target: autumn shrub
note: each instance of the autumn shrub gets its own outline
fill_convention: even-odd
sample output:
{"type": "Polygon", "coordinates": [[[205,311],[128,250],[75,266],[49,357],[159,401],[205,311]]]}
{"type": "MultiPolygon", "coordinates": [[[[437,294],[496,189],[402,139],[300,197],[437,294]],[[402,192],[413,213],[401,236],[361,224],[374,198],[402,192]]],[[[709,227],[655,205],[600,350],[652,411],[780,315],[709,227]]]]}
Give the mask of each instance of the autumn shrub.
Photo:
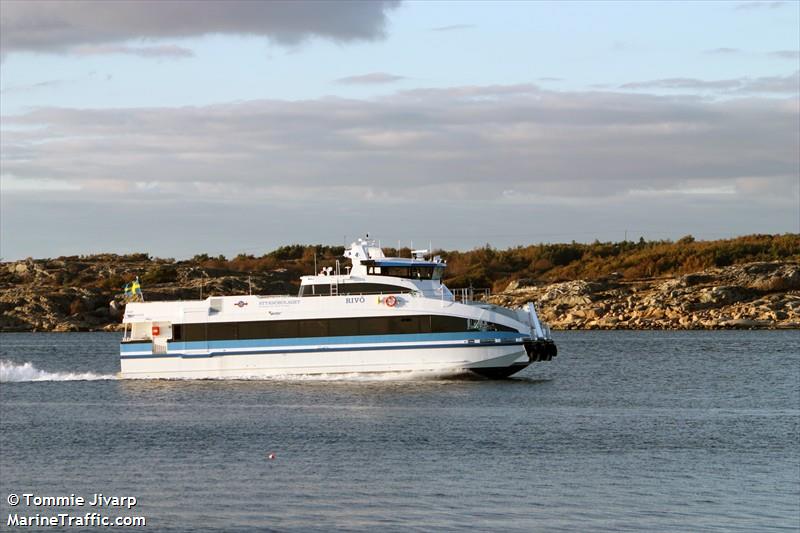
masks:
{"type": "Polygon", "coordinates": [[[141,276],[140,281],[143,285],[153,285],[161,283],[174,283],[177,279],[177,268],[170,265],[160,265],[147,271],[141,276]]]}

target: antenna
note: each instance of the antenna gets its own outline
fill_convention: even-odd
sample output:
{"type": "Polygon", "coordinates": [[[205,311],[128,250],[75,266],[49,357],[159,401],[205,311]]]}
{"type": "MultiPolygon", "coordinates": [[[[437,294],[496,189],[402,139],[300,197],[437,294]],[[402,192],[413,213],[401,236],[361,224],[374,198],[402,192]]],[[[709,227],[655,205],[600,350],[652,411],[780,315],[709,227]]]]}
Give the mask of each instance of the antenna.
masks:
{"type": "Polygon", "coordinates": [[[317,275],[317,257],[316,250],[315,248],[314,255],[314,268],[313,275],[317,275]]]}
{"type": "Polygon", "coordinates": [[[249,275],[248,278],[249,291],[249,295],[253,296],[252,295],[252,284],[251,275],[249,275]]]}

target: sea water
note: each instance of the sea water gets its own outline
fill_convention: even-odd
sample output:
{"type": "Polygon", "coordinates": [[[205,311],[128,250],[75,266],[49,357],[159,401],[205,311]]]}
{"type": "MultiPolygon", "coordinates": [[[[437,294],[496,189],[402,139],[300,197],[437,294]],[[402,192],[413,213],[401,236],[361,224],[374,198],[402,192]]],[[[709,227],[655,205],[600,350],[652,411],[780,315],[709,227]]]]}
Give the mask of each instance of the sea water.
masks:
{"type": "Polygon", "coordinates": [[[333,376],[251,380],[158,381],[118,379],[118,333],[0,334],[0,530],[38,529],[7,524],[12,516],[49,516],[146,518],[146,531],[184,531],[474,530],[489,531],[800,531],[800,331],[717,332],[616,332],[556,332],[560,355],[551,362],[533,365],[512,379],[499,381],[426,375],[333,376]]]}

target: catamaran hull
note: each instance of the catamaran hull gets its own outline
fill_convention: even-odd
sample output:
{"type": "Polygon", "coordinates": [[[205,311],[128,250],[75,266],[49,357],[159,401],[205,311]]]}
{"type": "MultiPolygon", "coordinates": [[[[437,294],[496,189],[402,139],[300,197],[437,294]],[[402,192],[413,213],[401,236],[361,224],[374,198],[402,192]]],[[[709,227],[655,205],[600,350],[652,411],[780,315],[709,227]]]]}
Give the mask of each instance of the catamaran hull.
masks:
{"type": "Polygon", "coordinates": [[[486,377],[499,378],[506,377],[527,367],[530,361],[523,343],[498,343],[465,344],[461,346],[428,345],[411,347],[351,348],[319,349],[315,351],[274,350],[263,353],[183,353],[153,354],[129,352],[123,355],[121,361],[121,378],[165,379],[183,379],[256,378],[299,375],[315,375],[365,373],[424,372],[447,374],[470,371],[486,377]]]}

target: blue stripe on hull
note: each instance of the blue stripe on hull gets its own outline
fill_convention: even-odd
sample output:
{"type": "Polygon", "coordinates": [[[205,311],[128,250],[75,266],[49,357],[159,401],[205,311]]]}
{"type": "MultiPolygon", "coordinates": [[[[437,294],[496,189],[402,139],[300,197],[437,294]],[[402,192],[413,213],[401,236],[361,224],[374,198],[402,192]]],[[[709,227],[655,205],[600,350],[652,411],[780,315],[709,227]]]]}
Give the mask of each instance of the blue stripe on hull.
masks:
{"type": "Polygon", "coordinates": [[[121,358],[125,359],[166,358],[183,358],[188,359],[227,356],[254,355],[274,354],[279,355],[299,353],[320,353],[377,350],[423,349],[427,350],[441,348],[462,348],[508,346],[523,346],[522,342],[510,342],[488,343],[484,342],[467,344],[462,343],[454,344],[383,346],[376,345],[360,347],[344,347],[334,348],[322,347],[302,349],[262,350],[239,352],[211,352],[199,354],[188,354],[180,353],[158,354],[126,355],[121,358]]]}
{"type": "Polygon", "coordinates": [[[527,336],[520,333],[508,332],[470,332],[462,333],[387,335],[339,337],[294,338],[288,339],[266,339],[169,343],[170,354],[153,354],[129,353],[142,351],[142,345],[121,345],[121,358],[128,359],[173,357],[194,358],[203,358],[227,355],[243,355],[348,351],[408,349],[427,349],[461,347],[524,345],[515,339],[527,336]],[[403,342],[449,341],[462,341],[457,343],[389,346],[384,344],[403,342]],[[184,354],[184,350],[208,350],[205,354],[184,354]],[[363,346],[336,346],[345,344],[354,344],[363,346]],[[223,351],[237,348],[236,352],[223,351]],[[476,341],[469,344],[463,341],[476,341]]]}

